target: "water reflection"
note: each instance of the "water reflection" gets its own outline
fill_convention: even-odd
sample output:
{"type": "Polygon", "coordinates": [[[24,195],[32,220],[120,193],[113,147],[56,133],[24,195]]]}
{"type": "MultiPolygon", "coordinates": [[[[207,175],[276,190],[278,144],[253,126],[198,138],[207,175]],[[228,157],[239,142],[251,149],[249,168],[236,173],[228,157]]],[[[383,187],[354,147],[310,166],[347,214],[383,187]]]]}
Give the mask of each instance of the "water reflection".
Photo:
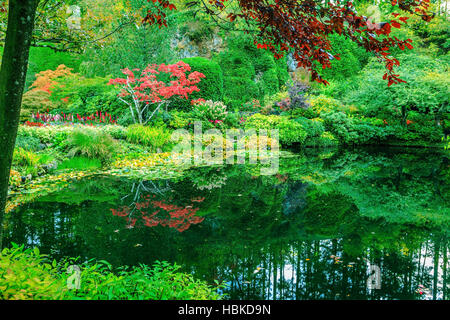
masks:
{"type": "MultiPolygon", "coordinates": [[[[111,208],[112,215],[125,218],[127,228],[134,228],[139,219],[145,227],[154,227],[158,226],[173,228],[180,232],[183,232],[189,229],[191,225],[199,224],[205,219],[196,215],[199,209],[198,207],[193,207],[194,203],[204,202],[205,198],[201,198],[191,199],[191,204],[184,206],[180,206],[169,203],[174,200],[169,197],[168,202],[165,200],[157,200],[157,194],[153,193],[142,194],[139,190],[150,191],[145,185],[148,182],[141,182],[137,183],[133,183],[132,193],[136,190],[132,204],[124,205],[117,209],[111,208]]],[[[129,197],[131,195],[126,195],[122,200],[129,197]]],[[[154,186],[154,181],[149,182],[154,186]]],[[[162,194],[158,188],[158,193],[162,194]]]]}
{"type": "Polygon", "coordinates": [[[156,260],[166,260],[183,265],[184,269],[213,284],[215,280],[226,282],[229,286],[225,291],[231,299],[448,299],[449,199],[449,160],[441,154],[423,153],[419,151],[377,151],[357,150],[359,152],[315,153],[284,159],[280,163],[280,173],[271,177],[258,177],[258,167],[199,168],[175,180],[136,181],[111,177],[76,182],[67,189],[22,206],[8,216],[5,242],[25,243],[29,246],[35,246],[57,258],[69,255],[109,260],[114,266],[144,263],[150,264],[156,260]],[[381,289],[370,290],[367,285],[370,266],[376,266],[380,269],[381,289]]]}

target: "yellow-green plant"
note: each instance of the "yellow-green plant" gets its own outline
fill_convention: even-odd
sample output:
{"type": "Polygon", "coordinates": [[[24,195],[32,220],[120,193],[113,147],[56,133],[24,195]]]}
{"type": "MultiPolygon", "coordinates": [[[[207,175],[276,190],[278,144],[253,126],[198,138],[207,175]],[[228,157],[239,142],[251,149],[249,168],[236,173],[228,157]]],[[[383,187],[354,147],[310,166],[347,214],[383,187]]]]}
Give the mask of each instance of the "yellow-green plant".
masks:
{"type": "Polygon", "coordinates": [[[216,282],[217,287],[215,288],[200,280],[196,279],[191,275],[179,271],[180,266],[158,261],[151,267],[146,265],[141,265],[133,267],[120,267],[115,269],[107,262],[90,260],[81,264],[77,259],[69,258],[58,262],[54,260],[52,261],[45,255],[40,254],[38,249],[26,249],[13,243],[12,248],[5,248],[0,254],[0,299],[11,300],[72,300],[76,299],[91,300],[217,300],[223,297],[217,293],[216,288],[223,288],[223,285],[216,282]],[[67,285],[74,275],[78,276],[79,287],[72,288],[67,285]],[[77,265],[79,269],[79,274],[69,273],[71,265],[77,265]]]}
{"type": "Polygon", "coordinates": [[[127,134],[127,140],[132,143],[139,144],[151,147],[153,151],[157,151],[157,150],[167,146],[170,141],[171,136],[170,131],[165,128],[161,127],[149,127],[137,124],[128,127],[127,134]]]}
{"type": "Polygon", "coordinates": [[[60,299],[64,297],[65,285],[64,280],[58,276],[55,268],[47,261],[46,256],[40,254],[38,249],[33,250],[29,249],[24,250],[23,246],[14,246],[11,249],[7,248],[3,249],[0,255],[0,299],[7,300],[43,300],[60,299]]]}

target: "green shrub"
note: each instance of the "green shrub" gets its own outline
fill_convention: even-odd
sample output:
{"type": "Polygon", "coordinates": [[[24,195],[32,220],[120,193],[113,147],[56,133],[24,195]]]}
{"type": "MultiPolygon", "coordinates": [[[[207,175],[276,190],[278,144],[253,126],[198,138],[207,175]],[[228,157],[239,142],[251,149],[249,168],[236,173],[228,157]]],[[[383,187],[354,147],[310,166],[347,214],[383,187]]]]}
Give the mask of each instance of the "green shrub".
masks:
{"type": "Polygon", "coordinates": [[[39,173],[44,173],[49,169],[46,165],[55,161],[54,155],[40,153],[40,154],[25,150],[17,146],[14,150],[13,159],[12,163],[13,167],[17,169],[21,174],[26,175],[30,174],[35,177],[39,173]]]}
{"type": "Polygon", "coordinates": [[[257,84],[252,80],[248,78],[237,76],[231,76],[225,78],[224,85],[224,103],[230,107],[236,110],[240,109],[243,104],[259,97],[259,90],[257,84]]]}
{"type": "Polygon", "coordinates": [[[422,114],[432,114],[438,116],[448,112],[450,79],[448,75],[448,61],[446,57],[440,57],[437,59],[425,56],[413,54],[406,54],[398,56],[401,65],[395,70],[400,77],[407,82],[396,86],[395,85],[388,87],[382,77],[385,71],[383,67],[376,60],[372,60],[366,67],[358,79],[358,85],[345,96],[348,103],[353,103],[360,106],[364,115],[370,117],[376,117],[389,120],[396,119],[403,122],[404,126],[408,117],[408,113],[412,111],[416,111],[422,114]]]}
{"type": "Polygon", "coordinates": [[[18,135],[16,139],[16,142],[15,147],[17,148],[21,148],[28,151],[37,151],[41,149],[41,142],[38,138],[30,136],[24,136],[18,135]]]}
{"type": "Polygon", "coordinates": [[[76,127],[66,126],[57,126],[37,127],[19,126],[18,131],[18,136],[23,137],[31,137],[39,139],[43,144],[52,144],[57,145],[66,139],[76,127]]]}
{"type": "Polygon", "coordinates": [[[126,139],[127,134],[127,130],[125,127],[117,125],[107,125],[99,127],[97,129],[112,136],[113,138],[123,140],[121,139],[126,139]]]}
{"type": "Polygon", "coordinates": [[[334,146],[338,145],[339,142],[338,141],[334,136],[332,133],[325,131],[327,132],[321,133],[323,134],[319,137],[319,141],[318,145],[324,147],[330,146],[334,146]]]}
{"type": "Polygon", "coordinates": [[[294,144],[303,144],[307,136],[306,132],[300,124],[294,121],[292,121],[285,117],[282,117],[277,125],[277,129],[279,129],[279,138],[282,145],[290,146],[294,144]]]}
{"type": "Polygon", "coordinates": [[[0,300],[42,300],[63,299],[66,289],[64,280],[57,273],[55,268],[48,261],[45,256],[40,255],[37,249],[32,250],[28,249],[24,250],[23,247],[14,246],[10,249],[6,248],[1,251],[0,258],[0,300]]]}
{"type": "MultiPolygon", "coordinates": [[[[0,255],[0,299],[15,300],[142,300],[217,300],[222,298],[214,288],[202,281],[195,279],[189,274],[179,272],[180,267],[166,262],[157,262],[151,267],[144,265],[133,267],[120,267],[114,270],[108,262],[104,261],[97,262],[93,260],[78,264],[77,259],[66,259],[58,262],[54,260],[50,261],[46,255],[41,255],[37,249],[32,250],[13,244],[12,249],[4,248],[0,255]],[[80,289],[68,290],[68,280],[72,273],[67,273],[69,265],[79,265],[80,271],[80,289]]],[[[223,288],[220,284],[217,288],[223,288]]]]}
{"type": "Polygon", "coordinates": [[[25,173],[28,174],[37,175],[40,157],[36,154],[30,151],[27,151],[21,148],[15,148],[14,151],[12,164],[17,167],[18,167],[22,168],[25,173]]]}
{"type": "Polygon", "coordinates": [[[224,102],[231,108],[238,109],[245,103],[263,96],[274,94],[279,90],[280,86],[285,84],[289,77],[287,70],[286,57],[276,62],[272,54],[266,51],[257,49],[250,35],[229,35],[227,38],[227,49],[219,54],[216,58],[223,71],[224,77],[224,102]]]}
{"type": "Polygon", "coordinates": [[[118,146],[117,141],[112,138],[109,134],[96,130],[85,128],[84,130],[80,129],[75,129],[67,139],[65,142],[65,146],[69,157],[83,156],[92,159],[99,159],[103,164],[107,164],[111,162],[113,157],[113,154],[118,151],[118,146]]]}
{"type": "Polygon", "coordinates": [[[325,112],[342,111],[343,105],[340,101],[330,97],[328,97],[324,95],[321,95],[317,96],[309,96],[307,100],[315,114],[315,115],[319,115],[323,112],[325,112]]]}
{"type": "Polygon", "coordinates": [[[236,128],[240,127],[243,121],[243,117],[241,117],[240,113],[236,112],[228,112],[224,122],[226,128],[236,128]]]}
{"type": "Polygon", "coordinates": [[[261,79],[258,83],[259,89],[260,87],[260,93],[259,91],[260,96],[271,95],[272,95],[278,92],[279,88],[279,81],[277,76],[277,72],[275,68],[272,68],[263,73],[261,79]]]}
{"type": "Polygon", "coordinates": [[[335,55],[340,54],[340,60],[335,59],[331,60],[331,68],[324,69],[320,72],[327,80],[332,79],[343,80],[355,76],[367,62],[369,55],[364,48],[359,47],[357,44],[341,35],[333,34],[328,37],[330,41],[332,50],[331,54],[335,55]]]}
{"type": "Polygon", "coordinates": [[[410,143],[414,142],[418,143],[422,142],[429,143],[437,143],[441,141],[443,134],[442,127],[436,126],[434,120],[427,116],[423,116],[420,120],[414,117],[411,117],[410,124],[405,127],[400,125],[395,125],[392,129],[396,138],[410,143]]]}
{"type": "Polygon", "coordinates": [[[17,139],[31,139],[36,142],[39,140],[42,144],[51,144],[58,147],[62,146],[67,138],[76,130],[86,130],[102,132],[106,134],[110,134],[113,138],[120,139],[125,139],[127,131],[125,127],[114,125],[108,125],[96,127],[88,127],[81,125],[68,126],[62,125],[55,126],[37,127],[19,126],[17,139]]]}
{"type": "Polygon", "coordinates": [[[316,118],[313,120],[308,119],[303,117],[301,117],[294,120],[299,123],[303,128],[306,131],[308,139],[320,137],[325,131],[323,120],[319,119],[321,118],[316,118]]]}
{"type": "Polygon", "coordinates": [[[169,130],[168,130],[163,127],[148,127],[137,124],[128,127],[127,136],[127,140],[132,143],[144,145],[152,148],[153,151],[157,151],[162,148],[167,149],[171,138],[171,134],[169,130]]]}
{"type": "Polygon", "coordinates": [[[173,112],[170,112],[170,117],[167,122],[169,127],[175,129],[180,129],[187,128],[189,124],[193,123],[194,121],[192,112],[175,111],[171,111],[173,112]]]}
{"type": "Polygon", "coordinates": [[[277,116],[275,115],[267,116],[260,114],[255,114],[247,119],[245,123],[245,128],[266,129],[264,130],[279,129],[279,139],[281,144],[284,145],[289,146],[297,143],[301,144],[305,141],[307,134],[300,124],[294,121],[289,120],[287,117],[277,116]]]}
{"type": "Polygon", "coordinates": [[[338,146],[339,142],[333,134],[327,131],[325,131],[318,137],[309,138],[305,141],[304,145],[308,147],[315,147],[313,148],[322,147],[327,147],[338,146]]]}
{"type": "Polygon", "coordinates": [[[227,106],[220,102],[216,102],[209,100],[194,106],[193,111],[193,115],[194,119],[198,120],[211,122],[218,121],[223,122],[226,118],[228,113],[227,106]]]}
{"type": "Polygon", "coordinates": [[[321,116],[324,120],[325,125],[326,129],[332,133],[336,137],[337,137],[340,142],[344,144],[351,144],[358,140],[358,134],[355,130],[353,120],[347,116],[344,112],[322,112],[321,116]]]}
{"type": "Polygon", "coordinates": [[[265,129],[269,129],[276,128],[276,126],[279,122],[280,118],[279,116],[272,115],[268,116],[257,113],[246,119],[245,126],[247,128],[265,129]]]}
{"type": "Polygon", "coordinates": [[[293,119],[299,118],[303,118],[312,119],[317,117],[318,115],[314,110],[313,108],[306,108],[308,109],[301,108],[297,108],[292,110],[291,111],[291,118],[295,118],[293,119]]]}
{"type": "Polygon", "coordinates": [[[389,128],[385,128],[382,121],[380,119],[358,118],[353,118],[342,112],[325,112],[320,115],[324,120],[326,129],[333,133],[338,139],[340,143],[361,145],[366,144],[378,144],[384,142],[393,136],[392,132],[389,128]]]}
{"type": "MultiPolygon", "coordinates": [[[[409,15],[408,23],[409,27],[416,35],[420,39],[413,39],[415,43],[419,42],[422,46],[427,48],[427,52],[431,52],[435,51],[437,55],[448,53],[450,46],[450,30],[448,24],[448,15],[444,14],[436,15],[429,23],[422,23],[420,16],[413,15],[409,15]]],[[[433,12],[439,11],[438,7],[441,2],[437,2],[431,5],[433,12]]]]}
{"type": "Polygon", "coordinates": [[[191,95],[191,100],[195,100],[201,98],[205,100],[222,101],[223,99],[223,73],[221,68],[219,64],[208,59],[201,57],[195,57],[191,58],[187,58],[182,60],[191,67],[191,72],[196,71],[203,73],[206,77],[201,80],[197,85],[201,92],[196,92],[191,95]]]}
{"type": "Polygon", "coordinates": [[[151,267],[145,265],[141,265],[137,267],[121,267],[114,271],[112,270],[112,266],[105,262],[98,262],[96,263],[92,262],[81,265],[81,287],[79,291],[69,291],[66,297],[74,299],[77,298],[93,300],[126,300],[130,299],[139,300],[217,300],[221,298],[212,287],[208,286],[205,282],[195,279],[191,275],[179,272],[180,267],[176,265],[172,265],[166,262],[157,262],[151,267]]]}
{"type": "Polygon", "coordinates": [[[42,113],[44,112],[53,110],[58,106],[50,100],[50,93],[46,91],[40,90],[31,90],[26,92],[25,92],[22,98],[22,104],[20,114],[20,121],[24,122],[31,119],[32,114],[36,114],[38,112],[42,113]]]}
{"type": "Polygon", "coordinates": [[[290,75],[288,71],[287,57],[286,56],[280,59],[275,59],[276,68],[277,76],[279,84],[279,88],[282,88],[287,85],[290,79],[290,75]]]}
{"type": "Polygon", "coordinates": [[[354,129],[357,134],[357,138],[353,143],[360,144],[379,144],[383,142],[387,139],[390,134],[389,130],[385,130],[385,128],[376,126],[366,123],[357,123],[354,129]]]}

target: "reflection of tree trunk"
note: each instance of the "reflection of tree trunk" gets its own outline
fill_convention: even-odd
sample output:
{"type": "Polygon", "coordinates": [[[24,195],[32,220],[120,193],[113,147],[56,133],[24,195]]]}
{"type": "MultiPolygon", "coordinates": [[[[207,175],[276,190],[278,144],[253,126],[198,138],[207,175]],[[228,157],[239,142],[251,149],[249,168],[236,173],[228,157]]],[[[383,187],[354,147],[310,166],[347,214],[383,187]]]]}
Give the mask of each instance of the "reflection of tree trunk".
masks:
{"type": "Polygon", "coordinates": [[[268,262],[267,268],[268,272],[268,282],[267,289],[268,287],[267,299],[270,299],[271,297],[271,277],[272,273],[271,258],[271,246],[268,252],[267,258],[268,262]]]}
{"type": "Polygon", "coordinates": [[[398,191],[400,190],[400,186],[402,178],[403,171],[403,167],[404,166],[400,165],[397,170],[397,175],[395,183],[396,189],[398,191]]]}
{"type": "Polygon", "coordinates": [[[274,252],[272,255],[273,274],[273,299],[276,300],[277,294],[277,267],[276,256],[274,252]]]}
{"type": "MultiPolygon", "coordinates": [[[[306,261],[306,270],[305,279],[306,291],[306,295],[310,300],[311,296],[313,282],[311,270],[309,261],[306,261]]],[[[309,240],[306,244],[307,252],[306,258],[310,258],[311,256],[311,252],[312,244],[309,240]]]]}
{"type": "Polygon", "coordinates": [[[443,247],[443,300],[446,300],[447,296],[447,267],[448,263],[447,250],[448,243],[449,242],[445,241],[443,247]]]}
{"type": "Polygon", "coordinates": [[[297,252],[296,259],[297,259],[296,264],[296,277],[295,296],[298,301],[299,298],[299,292],[300,276],[301,272],[300,265],[301,247],[301,242],[298,242],[297,248],[297,252]]]}
{"type": "Polygon", "coordinates": [[[420,280],[422,283],[424,279],[425,269],[425,264],[428,257],[428,251],[429,245],[429,241],[426,241],[426,246],[425,251],[424,258],[422,266],[422,269],[420,273],[420,280]]]}
{"type": "MultiPolygon", "coordinates": [[[[333,266],[331,278],[331,284],[332,292],[336,295],[336,274],[336,270],[333,266]]],[[[332,247],[331,252],[333,256],[336,256],[337,254],[338,243],[337,239],[332,239],[332,247]]]]}
{"type": "Polygon", "coordinates": [[[280,293],[279,297],[282,301],[284,292],[283,290],[284,270],[284,260],[282,254],[283,250],[282,249],[282,244],[280,244],[280,247],[278,253],[280,264],[280,284],[279,289],[280,287],[280,293]]]}
{"type": "MultiPolygon", "coordinates": [[[[314,251],[313,256],[312,256],[310,261],[312,266],[312,270],[314,274],[315,273],[319,270],[319,268],[315,268],[318,263],[316,262],[320,259],[315,260],[317,259],[315,258],[319,256],[320,241],[318,240],[314,242],[314,251]]],[[[314,298],[315,300],[320,293],[320,291],[318,287],[316,287],[316,289],[314,292],[314,298]]]]}
{"type": "Polygon", "coordinates": [[[436,299],[438,288],[438,281],[439,263],[440,243],[440,237],[436,235],[434,250],[434,259],[433,284],[433,300],[437,300],[436,299]]]}
{"type": "MultiPolygon", "coordinates": [[[[262,287],[262,291],[261,289],[262,295],[261,299],[267,300],[268,298],[266,295],[266,285],[267,267],[267,255],[263,253],[262,259],[263,263],[263,272],[262,287]]],[[[262,251],[265,252],[266,252],[266,250],[262,251]]]]}

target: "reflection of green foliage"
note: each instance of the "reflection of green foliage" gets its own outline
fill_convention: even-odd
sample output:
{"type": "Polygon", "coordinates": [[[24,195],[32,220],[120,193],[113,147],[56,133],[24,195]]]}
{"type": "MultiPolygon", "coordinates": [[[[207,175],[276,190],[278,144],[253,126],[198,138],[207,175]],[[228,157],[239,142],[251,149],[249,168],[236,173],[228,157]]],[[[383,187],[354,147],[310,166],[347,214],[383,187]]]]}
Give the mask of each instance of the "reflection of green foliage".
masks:
{"type": "Polygon", "coordinates": [[[83,170],[96,169],[101,168],[102,165],[99,159],[92,159],[81,157],[75,157],[64,161],[58,165],[58,169],[60,170],[67,169],[72,169],[83,170]]]}
{"type": "Polygon", "coordinates": [[[316,188],[309,191],[308,196],[306,200],[308,204],[302,213],[303,217],[301,221],[305,224],[305,228],[308,233],[320,236],[336,236],[345,232],[347,234],[356,218],[358,211],[353,202],[352,199],[334,190],[329,190],[321,191],[321,188],[316,188]]]}
{"type": "Polygon", "coordinates": [[[97,176],[86,178],[82,181],[72,181],[71,186],[56,193],[40,197],[38,202],[45,203],[61,203],[79,205],[84,202],[90,201],[95,202],[116,202],[121,191],[124,191],[121,187],[122,182],[118,181],[115,179],[102,179],[97,176]]]}
{"type": "MultiPolygon", "coordinates": [[[[183,207],[193,199],[202,199],[194,205],[199,208],[198,215],[206,219],[183,233],[159,226],[150,228],[138,223],[131,228],[126,217],[113,216],[110,209],[130,205],[135,197],[139,198],[135,185],[139,180],[105,176],[73,183],[67,190],[59,191],[20,208],[8,217],[6,223],[5,243],[16,242],[24,243],[32,235],[39,239],[42,250],[60,258],[64,256],[79,256],[86,260],[93,257],[107,260],[115,266],[144,264],[151,265],[156,259],[180,263],[184,269],[212,283],[214,279],[228,281],[232,284],[226,291],[233,298],[274,298],[268,291],[275,292],[277,298],[339,298],[338,294],[360,299],[387,298],[415,299],[420,297],[415,291],[418,285],[432,286],[432,270],[422,267],[423,256],[443,255],[448,248],[448,226],[449,178],[448,160],[443,154],[420,150],[398,151],[394,149],[379,150],[359,149],[354,152],[335,150],[330,151],[305,150],[303,154],[280,159],[280,173],[273,176],[260,176],[258,166],[244,165],[192,169],[171,180],[143,181],[145,185],[156,198],[183,207]],[[366,263],[363,259],[382,264],[383,289],[371,296],[366,291],[366,263]],[[215,181],[225,181],[218,187],[210,190],[195,188],[195,182],[215,181]],[[280,275],[286,266],[293,266],[297,279],[294,283],[280,275]],[[410,284],[405,284],[397,279],[410,276],[410,284]],[[278,281],[269,283],[276,271],[278,281]],[[338,263],[330,256],[340,257],[338,263]]],[[[130,217],[138,218],[140,213],[135,210],[130,217]]]]}

